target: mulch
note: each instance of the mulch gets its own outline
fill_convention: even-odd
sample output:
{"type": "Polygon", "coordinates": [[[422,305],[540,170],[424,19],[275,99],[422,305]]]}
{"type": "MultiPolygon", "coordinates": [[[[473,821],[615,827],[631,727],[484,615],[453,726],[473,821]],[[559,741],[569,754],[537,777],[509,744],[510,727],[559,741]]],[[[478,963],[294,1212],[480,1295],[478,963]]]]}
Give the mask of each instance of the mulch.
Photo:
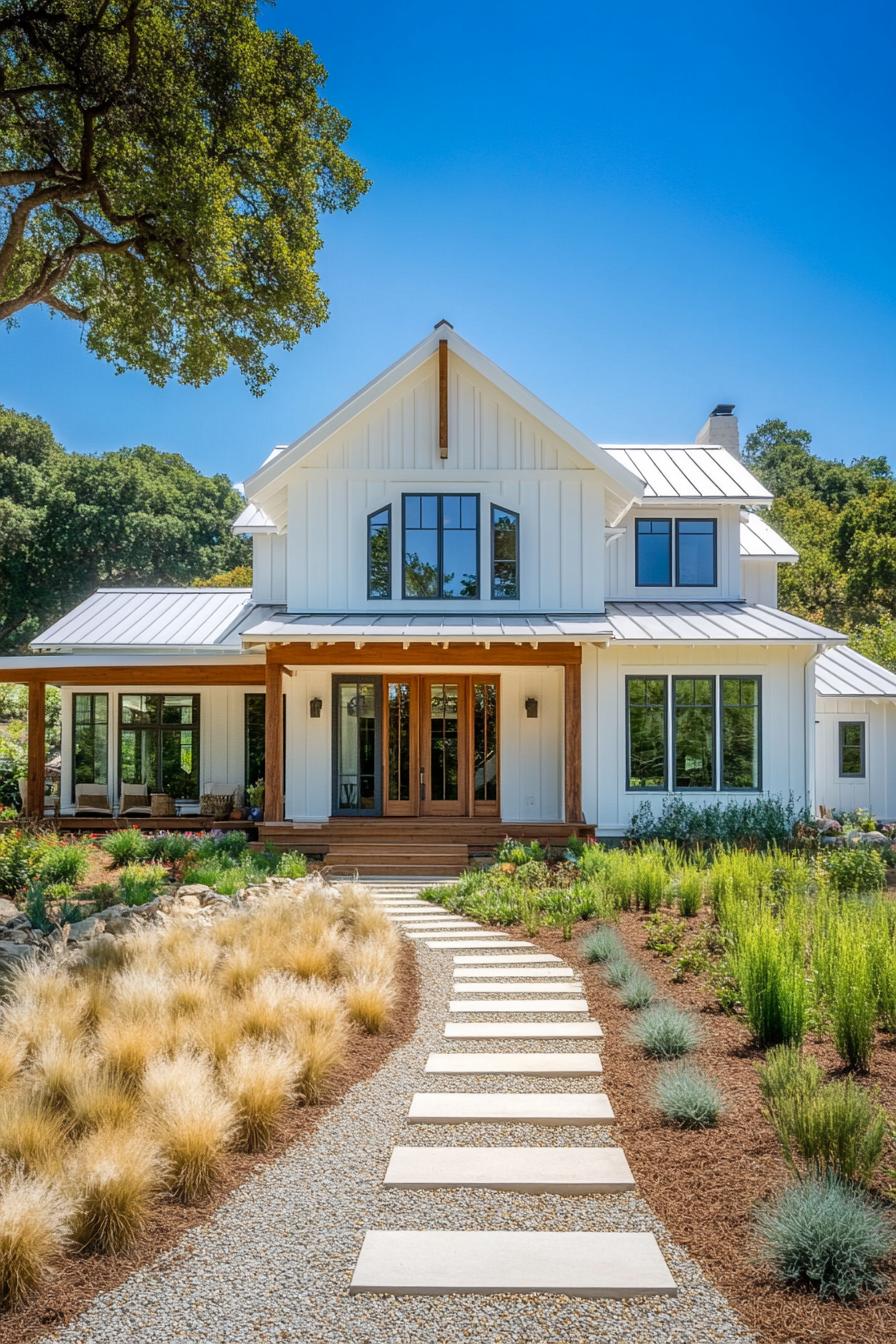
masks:
{"type": "MultiPolygon", "coordinates": [[[[704,1040],[693,1058],[717,1081],[728,1105],[717,1129],[684,1132],[665,1123],[651,1104],[652,1085],[660,1067],[626,1039],[634,1015],[620,1006],[614,991],[604,983],[600,968],[586,963],[578,948],[590,925],[578,925],[573,942],[563,942],[559,930],[545,930],[534,939],[542,949],[559,955],[581,973],[589,1004],[606,1033],[601,1045],[607,1089],[619,1122],[615,1128],[638,1183],[640,1192],[677,1241],[688,1250],[757,1336],[768,1344],[858,1344],[896,1340],[896,1287],[849,1305],[822,1301],[812,1293],[780,1288],[760,1260],[752,1224],[755,1207],[791,1179],[761,1105],[756,1066],[762,1055],[752,1044],[742,1019],[722,1012],[706,982],[695,976],[680,984],[672,981],[673,958],[662,958],[645,947],[644,915],[624,912],[617,927],[629,953],[655,981],[663,997],[700,1014],[704,1040]]],[[[896,1052],[892,1038],[880,1036],[869,1081],[891,1115],[896,1114],[896,1052]]],[[[831,1044],[812,1038],[805,1043],[831,1077],[842,1076],[842,1066],[831,1044]]]]}
{"type": "Polygon", "coordinates": [[[379,1035],[370,1035],[353,1029],[344,1064],[335,1075],[327,1101],[314,1106],[291,1108],[285,1117],[277,1141],[263,1155],[229,1154],[217,1189],[206,1203],[188,1207],[169,1201],[157,1205],[138,1244],[125,1256],[94,1255],[66,1256],[44,1287],[22,1310],[0,1316],[0,1344],[22,1344],[64,1324],[84,1310],[95,1296],[113,1289],[135,1271],[151,1262],[162,1252],[179,1242],[185,1255],[191,1251],[189,1232],[207,1221],[229,1194],[295,1143],[308,1142],[327,1113],[353,1085],[373,1075],[395,1048],[409,1041],[415,1029],[419,1002],[419,983],[413,947],[403,943],[396,975],[399,1008],[390,1027],[379,1035]]]}

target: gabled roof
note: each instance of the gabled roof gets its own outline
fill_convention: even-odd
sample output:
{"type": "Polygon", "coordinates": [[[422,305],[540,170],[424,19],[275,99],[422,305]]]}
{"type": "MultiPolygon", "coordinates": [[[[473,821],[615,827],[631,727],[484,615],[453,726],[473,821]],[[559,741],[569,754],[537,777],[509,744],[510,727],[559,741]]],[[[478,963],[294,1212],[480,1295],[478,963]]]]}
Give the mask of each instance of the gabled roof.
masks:
{"type": "Polygon", "coordinates": [[[896,674],[860,654],[846,645],[824,651],[816,661],[816,693],[821,696],[867,697],[878,698],[896,697],[896,674]]]}
{"type": "Polygon", "coordinates": [[[740,535],[740,557],[751,558],[773,559],[781,563],[795,563],[799,558],[796,550],[792,547],[758,514],[745,510],[741,512],[740,535]]]}
{"type": "Polygon", "coordinates": [[[197,588],[123,588],[98,590],[30,642],[34,650],[81,651],[119,648],[136,651],[240,651],[242,629],[278,608],[252,603],[251,589],[197,588]]]}
{"type": "Polygon", "coordinates": [[[603,445],[612,459],[645,482],[644,500],[738,501],[744,504],[768,504],[774,498],[733,453],[724,447],[692,445],[603,445]]]}
{"type": "Polygon", "coordinates": [[[626,497],[640,498],[643,488],[641,478],[624,464],[617,461],[583,432],[576,428],[457,333],[449,323],[442,321],[420,342],[317,424],[264,463],[245,482],[247,495],[251,496],[268,487],[285,472],[305,458],[333,434],[364,411],[435,354],[440,340],[447,340],[448,348],[551,431],[571,446],[582,458],[607,474],[626,497]]]}
{"type": "Polygon", "coordinates": [[[611,634],[610,623],[603,614],[548,614],[496,613],[480,612],[444,615],[440,613],[411,614],[402,612],[377,614],[366,613],[274,614],[243,630],[243,641],[247,646],[254,642],[304,640],[344,643],[359,640],[370,642],[469,640],[499,643],[580,639],[589,640],[607,640],[611,634]]]}
{"type": "Polygon", "coordinates": [[[782,611],[762,605],[737,602],[607,602],[606,608],[615,641],[650,644],[671,642],[710,643],[734,641],[744,643],[810,643],[845,642],[845,635],[782,611]]]}
{"type": "Polygon", "coordinates": [[[278,531],[277,525],[259,505],[249,502],[231,525],[231,531],[237,535],[248,533],[257,534],[274,533],[278,531]]]}

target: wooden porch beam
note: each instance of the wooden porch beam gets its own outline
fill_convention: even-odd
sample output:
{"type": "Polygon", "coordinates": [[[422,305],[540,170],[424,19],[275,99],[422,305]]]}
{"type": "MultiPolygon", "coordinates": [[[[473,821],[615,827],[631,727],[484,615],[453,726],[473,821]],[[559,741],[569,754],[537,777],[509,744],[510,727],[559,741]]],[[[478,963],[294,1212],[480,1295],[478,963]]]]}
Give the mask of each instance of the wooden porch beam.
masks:
{"type": "Polygon", "coordinates": [[[277,663],[267,663],[265,670],[265,795],[264,818],[265,822],[275,822],[284,820],[284,754],[283,731],[283,667],[277,663]]]}
{"type": "Polygon", "coordinates": [[[27,748],[27,775],[25,809],[26,815],[33,819],[42,819],[44,808],[46,761],[45,738],[45,681],[29,683],[28,695],[27,748]]]}
{"type": "Polygon", "coordinates": [[[489,647],[469,642],[449,644],[445,647],[434,647],[430,644],[368,643],[359,649],[352,642],[318,647],[310,643],[291,642],[271,645],[267,651],[268,664],[355,666],[374,667],[393,665],[398,667],[433,664],[441,666],[480,666],[486,668],[517,665],[542,666],[581,665],[582,646],[570,644],[541,644],[536,648],[513,644],[502,644],[492,641],[489,647]]]}
{"type": "Polygon", "coordinates": [[[49,658],[46,668],[0,670],[0,680],[22,684],[81,685],[169,686],[174,685],[240,685],[263,686],[265,682],[265,666],[261,663],[243,665],[231,664],[226,666],[204,665],[184,665],[112,667],[107,665],[85,666],[55,666],[49,658]]]}
{"type": "Polygon", "coordinates": [[[583,821],[582,808],[582,749],[581,680],[581,665],[570,663],[564,667],[564,812],[565,820],[570,823],[579,823],[583,821]]]}
{"type": "Polygon", "coordinates": [[[440,339],[438,345],[438,390],[439,412],[439,459],[447,459],[448,455],[448,343],[446,339],[440,339]]]}

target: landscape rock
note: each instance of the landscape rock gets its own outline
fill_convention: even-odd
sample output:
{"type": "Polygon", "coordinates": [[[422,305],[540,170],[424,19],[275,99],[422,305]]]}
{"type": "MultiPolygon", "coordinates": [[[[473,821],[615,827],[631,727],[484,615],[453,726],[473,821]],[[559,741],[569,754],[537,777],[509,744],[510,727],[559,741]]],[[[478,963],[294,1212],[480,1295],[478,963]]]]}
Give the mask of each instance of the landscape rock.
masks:
{"type": "Polygon", "coordinates": [[[15,917],[5,921],[4,932],[15,929],[29,929],[31,926],[31,921],[27,914],[19,912],[15,917]]]}
{"type": "Polygon", "coordinates": [[[7,974],[35,954],[34,949],[30,944],[16,943],[3,938],[0,942],[0,976],[7,974]]]}
{"type": "Polygon", "coordinates": [[[68,941],[73,943],[96,936],[105,931],[105,922],[98,914],[73,923],[67,926],[68,941]]]}
{"type": "Polygon", "coordinates": [[[9,899],[0,897],[0,924],[7,924],[22,917],[21,913],[13,902],[9,899]]]}
{"type": "Polygon", "coordinates": [[[868,832],[861,832],[858,837],[860,843],[865,844],[889,844],[888,837],[879,831],[870,831],[868,832]]]}

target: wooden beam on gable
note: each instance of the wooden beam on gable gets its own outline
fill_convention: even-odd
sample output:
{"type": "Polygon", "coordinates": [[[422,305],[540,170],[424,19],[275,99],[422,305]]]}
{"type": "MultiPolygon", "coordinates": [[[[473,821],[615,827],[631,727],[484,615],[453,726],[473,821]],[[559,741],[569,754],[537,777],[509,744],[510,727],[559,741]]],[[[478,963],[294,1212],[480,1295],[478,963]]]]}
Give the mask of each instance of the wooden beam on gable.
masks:
{"type": "Polygon", "coordinates": [[[438,344],[439,439],[439,455],[441,459],[447,459],[448,455],[448,341],[442,337],[438,344]]]}

